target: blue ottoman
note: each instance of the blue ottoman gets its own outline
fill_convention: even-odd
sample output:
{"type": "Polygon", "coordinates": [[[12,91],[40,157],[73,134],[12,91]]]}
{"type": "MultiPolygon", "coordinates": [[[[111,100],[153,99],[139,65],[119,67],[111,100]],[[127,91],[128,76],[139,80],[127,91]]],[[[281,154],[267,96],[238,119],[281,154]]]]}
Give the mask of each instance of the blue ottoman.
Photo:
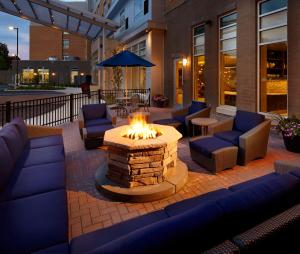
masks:
{"type": "Polygon", "coordinates": [[[191,139],[189,143],[190,151],[192,159],[205,168],[211,172],[216,173],[220,171],[225,169],[234,167],[237,163],[238,147],[229,142],[223,140],[212,136],[205,136],[201,137],[198,137],[194,139],[191,139]]]}
{"type": "Polygon", "coordinates": [[[94,149],[98,147],[103,145],[103,141],[104,135],[106,131],[114,128],[114,126],[109,124],[105,125],[100,125],[87,127],[83,129],[83,136],[86,149],[94,149]]]}

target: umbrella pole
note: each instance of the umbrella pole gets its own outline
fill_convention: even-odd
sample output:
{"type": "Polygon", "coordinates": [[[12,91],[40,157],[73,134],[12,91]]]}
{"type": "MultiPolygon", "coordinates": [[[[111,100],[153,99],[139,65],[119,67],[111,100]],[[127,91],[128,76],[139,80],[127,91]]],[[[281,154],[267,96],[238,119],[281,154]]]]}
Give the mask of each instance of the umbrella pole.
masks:
{"type": "Polygon", "coordinates": [[[127,97],[128,93],[127,89],[128,91],[128,77],[127,73],[128,75],[127,70],[127,65],[125,68],[126,81],[125,84],[125,94],[126,96],[124,97],[127,97]]]}

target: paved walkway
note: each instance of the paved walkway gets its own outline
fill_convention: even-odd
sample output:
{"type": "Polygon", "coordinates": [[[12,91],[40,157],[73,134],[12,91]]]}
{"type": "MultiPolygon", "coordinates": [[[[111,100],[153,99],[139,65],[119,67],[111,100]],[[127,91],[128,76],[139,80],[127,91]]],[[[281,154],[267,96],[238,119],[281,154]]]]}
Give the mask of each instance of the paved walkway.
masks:
{"type": "MultiPolygon", "coordinates": [[[[189,154],[188,142],[187,137],[181,140],[178,146],[179,158],[187,164],[189,169],[189,178],[185,187],[178,193],[168,198],[159,201],[144,203],[128,203],[112,201],[102,196],[96,189],[94,183],[94,176],[96,168],[105,160],[106,156],[105,148],[94,150],[85,151],[78,129],[78,122],[64,125],[64,139],[67,157],[66,158],[69,213],[69,231],[70,239],[84,233],[107,227],[119,222],[126,220],[157,210],[161,209],[169,204],[188,198],[214,190],[252,179],[269,173],[273,171],[273,164],[275,160],[282,159],[286,160],[300,158],[300,155],[287,152],[284,148],[282,140],[280,136],[273,132],[270,137],[268,153],[266,158],[254,161],[250,163],[245,167],[237,166],[232,169],[224,171],[216,175],[211,174],[192,161],[189,154]]],[[[169,115],[169,110],[165,109],[156,109],[152,114],[152,119],[164,118],[169,115]]],[[[125,120],[119,120],[118,124],[122,124],[126,122],[125,120]]]]}

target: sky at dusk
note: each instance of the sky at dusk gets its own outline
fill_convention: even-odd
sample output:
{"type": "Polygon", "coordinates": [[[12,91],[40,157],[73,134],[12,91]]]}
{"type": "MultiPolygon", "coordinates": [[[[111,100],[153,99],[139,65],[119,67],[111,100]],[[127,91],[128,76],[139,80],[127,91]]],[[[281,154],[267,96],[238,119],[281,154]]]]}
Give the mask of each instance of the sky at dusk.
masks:
{"type": "MultiPolygon", "coordinates": [[[[11,55],[16,54],[17,43],[16,36],[16,30],[12,31],[8,30],[9,25],[10,26],[14,26],[19,28],[19,57],[23,60],[28,60],[29,58],[29,28],[30,22],[24,19],[19,18],[2,12],[0,10],[0,42],[3,43],[7,44],[9,50],[9,54],[11,55]]],[[[86,2],[86,0],[61,0],[59,1],[69,3],[74,2],[86,2]]]]}
{"type": "Polygon", "coordinates": [[[16,54],[17,43],[16,36],[16,31],[11,31],[7,28],[10,26],[18,27],[19,29],[19,57],[23,60],[28,60],[29,56],[29,26],[30,22],[26,20],[17,17],[1,12],[0,13],[0,42],[3,43],[7,44],[9,50],[9,54],[12,55],[12,54],[16,54]]]}

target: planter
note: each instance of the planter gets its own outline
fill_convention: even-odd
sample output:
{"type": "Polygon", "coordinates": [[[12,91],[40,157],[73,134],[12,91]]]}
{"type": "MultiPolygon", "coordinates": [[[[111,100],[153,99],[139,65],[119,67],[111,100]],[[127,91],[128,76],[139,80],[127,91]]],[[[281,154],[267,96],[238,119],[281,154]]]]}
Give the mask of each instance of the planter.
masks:
{"type": "Polygon", "coordinates": [[[293,138],[291,138],[283,136],[284,143],[287,150],[291,152],[298,153],[300,153],[300,136],[296,136],[293,138]]]}

